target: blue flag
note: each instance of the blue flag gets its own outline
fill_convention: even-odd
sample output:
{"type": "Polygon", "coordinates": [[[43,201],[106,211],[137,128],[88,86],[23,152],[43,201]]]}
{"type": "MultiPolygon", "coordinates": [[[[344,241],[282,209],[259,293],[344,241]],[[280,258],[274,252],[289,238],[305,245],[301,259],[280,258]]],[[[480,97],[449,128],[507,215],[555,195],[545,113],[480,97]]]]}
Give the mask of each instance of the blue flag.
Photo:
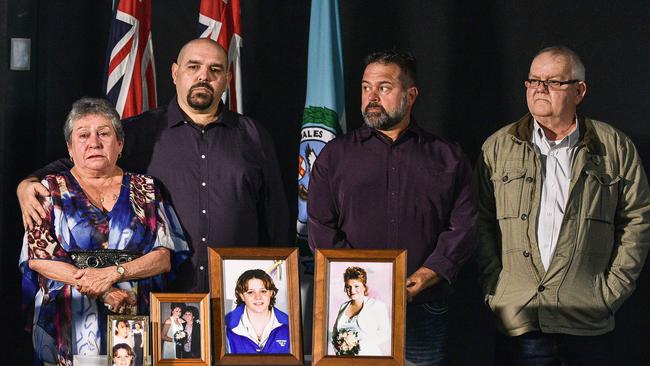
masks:
{"type": "Polygon", "coordinates": [[[326,143],[344,131],[345,127],[345,118],[343,66],[338,8],[338,0],[314,0],[311,4],[311,11],[309,35],[307,82],[307,89],[305,107],[303,115],[299,156],[298,189],[298,209],[297,234],[299,241],[307,240],[307,203],[309,179],[310,173],[316,158],[326,143]]]}

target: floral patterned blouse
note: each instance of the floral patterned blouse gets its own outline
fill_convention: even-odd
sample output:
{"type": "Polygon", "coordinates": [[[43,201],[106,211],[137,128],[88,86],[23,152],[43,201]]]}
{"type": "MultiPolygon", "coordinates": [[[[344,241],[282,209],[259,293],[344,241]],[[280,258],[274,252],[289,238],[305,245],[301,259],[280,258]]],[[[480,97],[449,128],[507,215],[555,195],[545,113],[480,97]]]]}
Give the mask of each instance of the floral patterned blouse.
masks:
{"type": "Polygon", "coordinates": [[[145,254],[157,248],[168,248],[171,252],[172,271],[167,274],[134,281],[123,281],[113,286],[136,293],[138,314],[149,314],[149,292],[164,290],[166,278],[174,273],[174,269],[190,256],[189,250],[177,217],[171,206],[164,201],[152,177],[144,175],[125,173],[122,179],[122,188],[113,209],[107,211],[92,204],[70,171],[46,176],[42,182],[49,190],[51,195],[44,203],[48,214],[41,224],[25,233],[19,266],[23,275],[23,303],[26,310],[33,310],[33,336],[35,351],[35,364],[50,363],[62,365],[71,365],[73,355],[89,355],[106,354],[106,320],[107,310],[102,301],[81,294],[74,287],[45,277],[29,269],[28,260],[48,260],[72,263],[69,252],[79,250],[108,249],[123,250],[145,254]]]}

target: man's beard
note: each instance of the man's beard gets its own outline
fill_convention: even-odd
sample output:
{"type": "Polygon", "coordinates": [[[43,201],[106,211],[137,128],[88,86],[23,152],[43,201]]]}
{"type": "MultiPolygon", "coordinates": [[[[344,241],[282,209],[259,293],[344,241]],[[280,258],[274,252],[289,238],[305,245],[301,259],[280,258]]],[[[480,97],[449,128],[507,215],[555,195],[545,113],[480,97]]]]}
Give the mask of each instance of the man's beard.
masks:
{"type": "Polygon", "coordinates": [[[209,83],[201,83],[201,82],[192,86],[189,91],[187,97],[187,101],[188,105],[194,109],[199,110],[205,110],[209,108],[213,103],[214,99],[214,90],[209,83]],[[193,93],[193,90],[200,87],[205,88],[211,92],[200,91],[193,93]]]}
{"type": "Polygon", "coordinates": [[[383,106],[376,102],[370,102],[362,112],[363,118],[367,126],[376,130],[388,130],[400,122],[406,114],[407,110],[407,101],[408,95],[405,94],[396,110],[388,113],[383,106]],[[368,112],[369,108],[379,108],[380,112],[368,112]]]}

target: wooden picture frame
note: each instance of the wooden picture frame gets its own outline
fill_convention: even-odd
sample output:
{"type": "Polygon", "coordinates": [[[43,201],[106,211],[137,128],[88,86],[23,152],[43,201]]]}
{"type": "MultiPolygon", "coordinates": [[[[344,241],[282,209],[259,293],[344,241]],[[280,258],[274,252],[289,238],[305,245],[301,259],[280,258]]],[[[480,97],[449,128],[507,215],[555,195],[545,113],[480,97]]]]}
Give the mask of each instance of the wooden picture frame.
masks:
{"type": "MultiPolygon", "coordinates": [[[[406,299],[405,289],[406,269],[406,250],[317,249],[315,253],[315,272],[312,353],[312,365],[317,366],[340,365],[405,365],[405,321],[406,299]],[[354,296],[358,296],[355,287],[364,291],[364,308],[360,311],[372,311],[364,314],[365,322],[373,327],[373,334],[379,334],[378,340],[362,341],[358,335],[360,330],[352,328],[345,329],[346,319],[345,310],[354,296]],[[344,281],[344,273],[350,278],[358,278],[355,286],[355,280],[344,281]],[[368,282],[363,285],[360,273],[368,282]]],[[[358,318],[357,324],[361,324],[361,318],[358,318]]]]}
{"type": "Polygon", "coordinates": [[[213,356],[217,365],[303,365],[303,360],[298,252],[298,248],[208,248],[210,271],[210,285],[212,301],[211,312],[212,318],[213,356]],[[262,335],[262,347],[253,341],[253,337],[242,332],[243,321],[249,321],[248,312],[252,314],[251,320],[257,314],[268,310],[277,321],[271,333],[262,335]],[[238,288],[248,293],[255,291],[268,291],[265,287],[274,287],[278,290],[255,303],[251,303],[237,292],[238,288]]]}
{"type": "Polygon", "coordinates": [[[153,363],[158,366],[173,365],[182,365],[211,366],[211,347],[209,327],[210,322],[209,299],[209,293],[156,293],[152,292],[150,296],[152,335],[153,363]],[[168,337],[178,338],[176,342],[170,342],[163,340],[162,330],[167,329],[168,337]],[[178,323],[171,325],[181,312],[182,328],[178,328],[178,323]],[[191,334],[186,325],[189,322],[184,319],[194,319],[191,334]],[[184,344],[187,344],[190,351],[185,352],[184,344]],[[198,320],[195,315],[198,311],[198,320]],[[195,342],[198,335],[199,341],[195,342]]]}
{"type": "Polygon", "coordinates": [[[120,357],[133,357],[133,366],[144,366],[151,365],[150,359],[149,344],[150,335],[149,328],[149,316],[125,315],[108,315],[107,320],[107,361],[108,366],[120,363],[113,359],[116,354],[120,357]],[[127,346],[122,347],[123,343],[127,346]]]}

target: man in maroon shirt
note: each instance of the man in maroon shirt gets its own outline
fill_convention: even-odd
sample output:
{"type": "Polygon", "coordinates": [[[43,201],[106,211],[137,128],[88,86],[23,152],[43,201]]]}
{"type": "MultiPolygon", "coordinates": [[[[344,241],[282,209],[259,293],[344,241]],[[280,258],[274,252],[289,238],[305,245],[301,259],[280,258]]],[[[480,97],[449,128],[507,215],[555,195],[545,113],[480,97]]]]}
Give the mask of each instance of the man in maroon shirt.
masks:
{"type": "Polygon", "coordinates": [[[425,131],[418,126],[411,114],[417,95],[415,59],[410,55],[392,51],[374,53],[368,56],[361,86],[361,109],[365,123],[362,127],[328,143],[321,152],[313,167],[309,189],[308,216],[309,241],[311,248],[351,248],[362,249],[395,248],[408,250],[407,286],[406,358],[418,365],[445,365],[448,322],[446,297],[461,267],[471,256],[476,244],[476,228],[477,208],[470,164],[459,146],[425,131]]]}

